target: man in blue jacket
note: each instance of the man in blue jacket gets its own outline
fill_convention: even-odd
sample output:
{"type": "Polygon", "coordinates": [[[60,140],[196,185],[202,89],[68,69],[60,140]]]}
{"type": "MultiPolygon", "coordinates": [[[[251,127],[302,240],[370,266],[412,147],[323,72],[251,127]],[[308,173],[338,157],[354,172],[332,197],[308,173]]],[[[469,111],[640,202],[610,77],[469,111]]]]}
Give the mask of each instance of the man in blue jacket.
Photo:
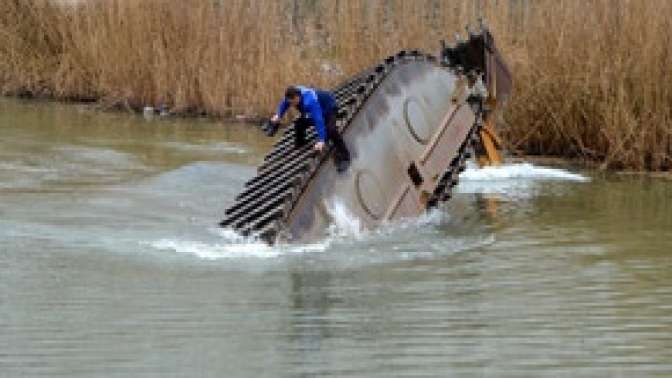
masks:
{"type": "Polygon", "coordinates": [[[315,150],[323,151],[328,141],[334,146],[334,159],[339,172],[347,171],[350,161],[350,154],[336,126],[336,119],[337,105],[334,97],[330,92],[302,86],[290,86],[286,90],[284,99],[280,102],[276,114],[271,118],[271,122],[278,123],[290,106],[295,107],[300,113],[300,117],[294,122],[295,128],[295,144],[297,148],[306,144],[306,130],[308,126],[313,126],[317,129],[318,139],[314,146],[315,150]]]}

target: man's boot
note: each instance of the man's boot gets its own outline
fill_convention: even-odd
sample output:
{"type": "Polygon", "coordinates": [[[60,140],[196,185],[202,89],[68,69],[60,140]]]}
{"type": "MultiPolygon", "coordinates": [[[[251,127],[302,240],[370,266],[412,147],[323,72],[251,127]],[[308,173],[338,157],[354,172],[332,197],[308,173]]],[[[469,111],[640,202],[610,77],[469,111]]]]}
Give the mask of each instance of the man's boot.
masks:
{"type": "Polygon", "coordinates": [[[343,140],[339,138],[339,142],[335,140],[331,142],[334,146],[333,158],[335,166],[336,166],[337,172],[342,173],[348,170],[351,160],[349,152],[345,146],[343,140]]]}
{"type": "Polygon", "coordinates": [[[340,160],[336,165],[337,172],[339,173],[343,173],[347,171],[350,165],[350,160],[340,160]]]}

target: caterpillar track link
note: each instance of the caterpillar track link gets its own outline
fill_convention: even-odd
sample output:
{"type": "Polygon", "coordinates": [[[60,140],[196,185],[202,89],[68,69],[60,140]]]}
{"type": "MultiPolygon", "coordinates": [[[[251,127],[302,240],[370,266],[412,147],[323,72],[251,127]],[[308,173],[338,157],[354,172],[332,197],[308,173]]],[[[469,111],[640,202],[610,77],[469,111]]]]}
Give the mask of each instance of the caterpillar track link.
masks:
{"type": "Polygon", "coordinates": [[[345,209],[352,216],[358,218],[364,227],[372,229],[383,222],[415,216],[450,199],[452,190],[472,153],[481,149],[483,124],[493,124],[493,115],[509,95],[512,84],[511,76],[488,30],[482,27],[480,31],[450,46],[444,43],[437,57],[417,50],[403,50],[356,75],[332,90],[335,95],[338,107],[337,127],[352,155],[350,169],[339,174],[331,158],[331,150],[320,154],[312,150],[316,135],[314,130],[309,133],[307,146],[299,147],[294,146],[294,128],[289,127],[258,168],[257,175],[248,181],[236,200],[225,212],[226,216],[219,226],[232,228],[242,235],[258,238],[270,244],[278,242],[309,242],[323,237],[336,212],[345,209]],[[474,78],[481,81],[487,91],[485,95],[474,95],[474,78]]]}

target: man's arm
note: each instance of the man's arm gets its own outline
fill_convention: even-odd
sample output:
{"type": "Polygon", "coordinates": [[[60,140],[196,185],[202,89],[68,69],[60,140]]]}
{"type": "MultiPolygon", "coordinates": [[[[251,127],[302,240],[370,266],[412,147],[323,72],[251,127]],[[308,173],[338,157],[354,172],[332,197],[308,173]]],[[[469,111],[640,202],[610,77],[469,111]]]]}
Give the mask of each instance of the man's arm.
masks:
{"type": "Polygon", "coordinates": [[[319,138],[321,142],[326,142],[327,136],[325,124],[321,108],[318,101],[313,101],[309,106],[309,112],[315,124],[315,127],[317,131],[319,138]]]}
{"type": "Polygon", "coordinates": [[[279,103],[276,114],[277,118],[275,121],[278,121],[283,117],[289,106],[289,102],[285,99],[284,99],[279,103]]]}

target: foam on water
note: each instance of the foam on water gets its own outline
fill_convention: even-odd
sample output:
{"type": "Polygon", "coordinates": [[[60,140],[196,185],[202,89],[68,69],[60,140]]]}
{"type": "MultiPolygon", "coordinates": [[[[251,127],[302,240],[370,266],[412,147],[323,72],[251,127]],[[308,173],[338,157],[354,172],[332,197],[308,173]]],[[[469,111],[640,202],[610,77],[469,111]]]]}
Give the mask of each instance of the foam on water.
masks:
{"type": "Polygon", "coordinates": [[[147,244],[157,250],[174,252],[191,255],[204,260],[237,259],[272,259],[310,253],[322,253],[334,248],[341,250],[351,250],[352,244],[363,245],[376,245],[384,241],[389,242],[401,233],[414,233],[418,229],[427,229],[427,226],[437,226],[446,220],[447,216],[439,210],[435,210],[415,218],[386,224],[374,230],[366,230],[359,219],[339,200],[330,201],[329,212],[334,218],[325,238],[314,243],[277,244],[272,247],[257,239],[242,236],[231,229],[222,229],[216,228],[208,230],[210,236],[218,236],[214,241],[209,237],[199,240],[191,240],[175,238],[165,238],[147,244]]]}
{"type": "Polygon", "coordinates": [[[162,239],[148,244],[152,247],[159,250],[166,250],[186,254],[190,254],[205,260],[256,258],[266,259],[271,258],[276,258],[284,255],[300,253],[323,252],[330,245],[328,240],[312,244],[300,244],[290,245],[282,244],[271,246],[257,239],[242,236],[231,229],[217,229],[208,230],[210,234],[219,236],[219,240],[213,242],[209,242],[194,240],[162,239]]]}
{"type": "Polygon", "coordinates": [[[460,183],[455,189],[455,193],[463,193],[494,194],[498,195],[503,199],[516,200],[535,197],[542,192],[547,192],[548,186],[544,183],[555,182],[568,182],[583,183],[591,181],[588,177],[562,169],[538,166],[528,163],[510,164],[494,167],[488,167],[480,168],[472,163],[467,166],[467,170],[460,175],[460,183]]]}
{"type": "Polygon", "coordinates": [[[586,182],[590,179],[580,174],[573,173],[563,169],[536,166],[530,163],[510,164],[490,167],[478,168],[474,163],[468,165],[467,170],[460,175],[460,180],[465,181],[485,181],[508,180],[554,180],[586,182]]]}
{"type": "MultiPolygon", "coordinates": [[[[343,253],[351,250],[369,246],[368,250],[396,252],[398,259],[417,258],[418,253],[411,253],[410,258],[404,250],[404,246],[410,243],[427,243],[424,254],[432,255],[449,247],[456,250],[468,249],[476,245],[495,242],[490,235],[474,238],[470,236],[463,240],[459,237],[450,240],[448,245],[442,241],[447,237],[434,235],[436,240],[430,242],[432,232],[437,233],[440,226],[450,221],[450,216],[444,211],[434,210],[415,218],[385,224],[374,230],[367,230],[351,210],[338,198],[325,199],[325,206],[332,219],[332,223],[325,238],[313,244],[282,244],[270,246],[259,240],[241,236],[231,229],[221,229],[217,228],[208,230],[209,236],[200,240],[188,240],[168,238],[149,243],[155,249],[192,255],[205,260],[262,258],[266,259],[308,253],[319,253],[335,249],[343,253]],[[420,232],[428,234],[427,238],[417,237],[420,232]],[[359,248],[351,248],[354,243],[359,248]]],[[[536,183],[547,181],[564,181],[587,182],[590,178],[561,169],[541,167],[526,163],[480,168],[470,164],[467,170],[460,176],[461,182],[457,189],[457,193],[508,193],[512,196],[524,194],[534,195],[534,191],[524,191],[536,183]]]]}
{"type": "Polygon", "coordinates": [[[196,241],[167,239],[163,239],[149,244],[155,249],[172,251],[185,254],[191,254],[206,260],[215,260],[227,258],[273,258],[277,257],[282,253],[278,250],[270,247],[261,242],[245,242],[239,243],[223,241],[222,243],[208,243],[196,241]]]}

